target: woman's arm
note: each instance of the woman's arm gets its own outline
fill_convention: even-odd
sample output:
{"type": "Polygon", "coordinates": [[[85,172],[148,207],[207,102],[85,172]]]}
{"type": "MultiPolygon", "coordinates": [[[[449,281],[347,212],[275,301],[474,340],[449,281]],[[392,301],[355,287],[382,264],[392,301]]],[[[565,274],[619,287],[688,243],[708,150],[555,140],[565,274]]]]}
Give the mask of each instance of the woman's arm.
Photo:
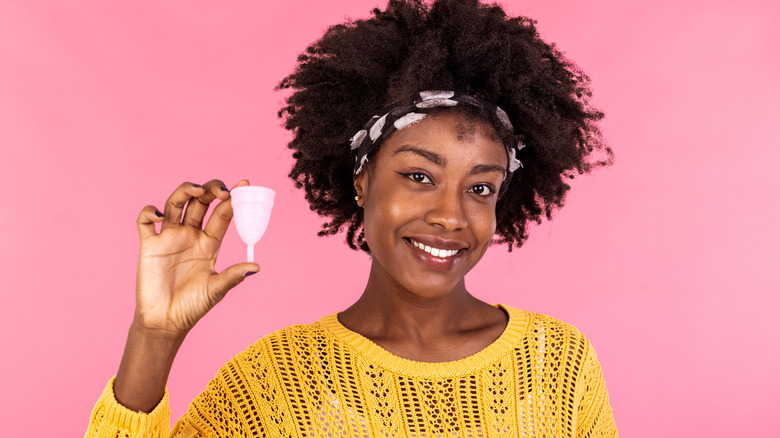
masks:
{"type": "Polygon", "coordinates": [[[176,354],[186,335],[163,334],[156,332],[151,332],[135,322],[130,327],[124,352],[113,387],[117,401],[124,406],[132,410],[147,413],[152,411],[159,403],[163,397],[167,380],[176,354]]]}
{"type": "Polygon", "coordinates": [[[594,347],[587,341],[588,349],[578,381],[579,403],[577,413],[577,437],[590,438],[614,437],[618,436],[606,386],[601,367],[596,355],[594,347]]]}
{"type": "MultiPolygon", "coordinates": [[[[89,431],[104,430],[111,436],[116,436],[110,425],[97,427],[93,423],[119,418],[137,426],[142,426],[157,430],[157,426],[148,424],[150,420],[161,421],[160,415],[143,416],[150,413],[169,412],[165,396],[165,386],[175,355],[190,329],[234,287],[260,268],[254,262],[234,265],[217,274],[214,269],[220,246],[232,218],[230,194],[221,181],[213,180],[203,185],[183,183],[168,198],[163,213],[151,205],[144,208],[138,217],[138,228],[141,240],[136,287],[136,308],[117,376],[110,386],[112,394],[104,394],[94,409],[89,431]],[[216,198],[221,201],[214,209],[204,226],[204,219],[208,208],[216,198]],[[157,232],[154,225],[161,221],[161,232],[157,232]],[[95,417],[99,408],[104,413],[95,417]]],[[[95,434],[88,431],[87,436],[104,436],[103,433],[95,434]]],[[[242,186],[250,184],[244,180],[236,186],[242,186]]],[[[169,416],[164,428],[167,434],[169,416]]],[[[113,430],[125,428],[124,423],[113,430]]]]}

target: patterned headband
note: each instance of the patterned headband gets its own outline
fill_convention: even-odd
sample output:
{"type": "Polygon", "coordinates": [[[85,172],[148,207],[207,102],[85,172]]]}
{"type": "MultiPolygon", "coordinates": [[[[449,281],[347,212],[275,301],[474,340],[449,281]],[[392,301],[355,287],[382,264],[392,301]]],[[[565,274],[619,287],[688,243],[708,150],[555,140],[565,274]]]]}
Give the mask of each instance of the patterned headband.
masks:
{"type": "MultiPolygon", "coordinates": [[[[368,159],[368,155],[372,152],[394,132],[405,128],[424,119],[427,115],[426,110],[439,107],[453,107],[459,105],[467,105],[483,109],[493,113],[500,122],[502,127],[510,133],[514,133],[514,128],[505,111],[493,104],[468,94],[451,91],[423,91],[411,97],[411,103],[403,104],[394,107],[380,117],[375,115],[366,123],[365,127],[354,135],[351,139],[351,150],[356,154],[353,178],[357,178],[368,159]]],[[[517,168],[522,167],[522,163],[517,159],[517,152],[526,146],[521,141],[516,144],[505,144],[508,158],[508,173],[514,172],[517,168]]]]}

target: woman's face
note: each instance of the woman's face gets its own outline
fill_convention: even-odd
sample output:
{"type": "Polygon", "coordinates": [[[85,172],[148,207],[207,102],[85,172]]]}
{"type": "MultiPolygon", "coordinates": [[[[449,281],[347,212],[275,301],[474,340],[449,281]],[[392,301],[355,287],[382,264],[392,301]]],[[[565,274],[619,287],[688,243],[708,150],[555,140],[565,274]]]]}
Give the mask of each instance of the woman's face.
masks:
{"type": "Polygon", "coordinates": [[[468,119],[457,113],[430,114],[421,121],[391,135],[377,151],[372,164],[358,176],[355,185],[364,207],[364,224],[365,238],[371,250],[373,259],[372,274],[417,296],[432,298],[442,296],[464,285],[463,278],[479,261],[490,244],[496,228],[495,210],[498,190],[503,180],[507,162],[505,147],[489,124],[468,119]]]}

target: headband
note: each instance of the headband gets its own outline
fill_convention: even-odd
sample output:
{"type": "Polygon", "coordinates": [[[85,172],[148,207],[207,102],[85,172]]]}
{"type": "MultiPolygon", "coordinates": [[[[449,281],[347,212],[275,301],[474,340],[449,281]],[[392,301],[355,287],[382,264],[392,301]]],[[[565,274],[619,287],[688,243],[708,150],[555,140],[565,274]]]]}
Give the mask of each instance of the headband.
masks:
{"type": "MultiPolygon", "coordinates": [[[[440,107],[451,107],[466,105],[482,109],[494,114],[503,129],[509,133],[514,134],[514,128],[506,112],[494,104],[468,94],[451,91],[436,91],[421,91],[403,103],[393,107],[382,116],[373,116],[362,129],[351,138],[351,149],[355,155],[355,161],[353,178],[357,178],[368,159],[368,155],[372,152],[394,132],[405,128],[424,119],[427,115],[427,110],[440,107]]],[[[505,140],[508,160],[508,175],[523,165],[517,158],[517,152],[525,147],[521,140],[516,144],[508,144],[505,140]]]]}

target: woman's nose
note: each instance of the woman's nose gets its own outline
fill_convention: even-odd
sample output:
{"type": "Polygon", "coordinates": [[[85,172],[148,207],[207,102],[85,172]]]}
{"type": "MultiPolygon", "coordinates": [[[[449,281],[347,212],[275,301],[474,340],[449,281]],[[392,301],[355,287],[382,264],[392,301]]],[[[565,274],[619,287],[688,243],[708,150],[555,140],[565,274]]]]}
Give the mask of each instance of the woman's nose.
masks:
{"type": "Polygon", "coordinates": [[[431,202],[426,210],[425,219],[427,223],[440,227],[445,230],[450,231],[465,228],[468,222],[465,212],[462,197],[454,190],[440,191],[436,198],[430,200],[431,202]]]}

